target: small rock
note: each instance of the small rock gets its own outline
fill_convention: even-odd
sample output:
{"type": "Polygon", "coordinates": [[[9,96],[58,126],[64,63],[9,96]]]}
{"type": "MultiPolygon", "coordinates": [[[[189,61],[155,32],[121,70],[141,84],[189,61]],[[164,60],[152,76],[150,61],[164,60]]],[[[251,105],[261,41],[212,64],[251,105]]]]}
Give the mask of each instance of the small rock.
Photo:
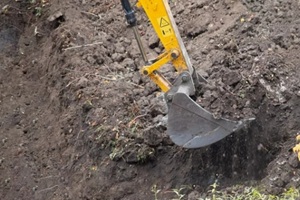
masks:
{"type": "Polygon", "coordinates": [[[164,146],[173,146],[174,144],[170,138],[171,137],[164,137],[162,143],[164,146]]]}
{"type": "Polygon", "coordinates": [[[212,50],[210,54],[211,56],[210,61],[212,66],[221,65],[223,65],[225,62],[227,58],[225,57],[227,57],[225,53],[222,51],[217,50],[213,50],[213,52],[212,50]]]}
{"type": "Polygon", "coordinates": [[[122,65],[125,67],[128,67],[134,70],[136,69],[136,66],[134,61],[130,58],[125,58],[123,62],[122,61],[122,65]]]}
{"type": "Polygon", "coordinates": [[[281,179],[280,177],[277,177],[272,180],[272,184],[278,187],[282,187],[284,184],[284,183],[281,179]]]}
{"type": "Polygon", "coordinates": [[[121,53],[119,54],[125,53],[125,49],[123,45],[120,43],[116,43],[115,46],[115,52],[117,53],[121,53]]]}
{"type": "Polygon", "coordinates": [[[179,3],[176,7],[177,14],[182,14],[180,13],[184,12],[185,8],[183,4],[179,3]]]}
{"type": "Polygon", "coordinates": [[[298,188],[300,184],[300,177],[298,176],[296,176],[291,179],[291,183],[294,187],[298,188]]]}
{"type": "Polygon", "coordinates": [[[133,83],[138,84],[140,84],[141,80],[141,76],[140,73],[135,73],[132,78],[133,79],[131,79],[133,83]]]}
{"type": "Polygon", "coordinates": [[[154,127],[150,127],[146,129],[145,129],[143,133],[143,137],[145,141],[145,143],[149,145],[150,146],[158,146],[162,141],[162,136],[161,132],[156,128],[154,127]]]}
{"type": "Polygon", "coordinates": [[[116,18],[112,16],[108,16],[104,19],[107,19],[105,20],[106,24],[112,24],[110,23],[114,22],[114,18],[116,18]]]}
{"type": "Polygon", "coordinates": [[[149,38],[148,45],[151,49],[153,49],[159,46],[159,41],[160,41],[156,34],[154,34],[149,38]]]}
{"type": "Polygon", "coordinates": [[[294,168],[298,168],[299,166],[299,162],[297,154],[293,153],[289,158],[288,161],[289,165],[294,168]]]}
{"type": "Polygon", "coordinates": [[[223,77],[223,82],[227,85],[231,86],[236,84],[241,81],[242,77],[241,76],[238,72],[234,71],[230,71],[230,72],[224,74],[223,77]]]}
{"type": "Polygon", "coordinates": [[[88,63],[94,65],[96,63],[96,59],[94,58],[92,57],[94,56],[89,55],[88,57],[87,55],[86,61],[87,59],[88,63]]]}
{"type": "Polygon", "coordinates": [[[139,58],[139,59],[141,58],[141,54],[140,51],[137,46],[136,42],[133,42],[129,48],[128,53],[131,58],[136,59],[134,58],[139,58]]]}
{"type": "Polygon", "coordinates": [[[288,183],[291,179],[293,175],[289,172],[286,172],[282,173],[280,178],[284,183],[288,183]]]}
{"type": "Polygon", "coordinates": [[[126,38],[124,38],[124,43],[127,45],[131,45],[132,41],[130,39],[126,38]]]}
{"type": "Polygon", "coordinates": [[[113,61],[117,62],[121,62],[124,58],[122,54],[118,53],[114,53],[114,55],[113,53],[111,57],[113,61]]]}
{"type": "Polygon", "coordinates": [[[185,7],[185,9],[183,13],[185,15],[189,15],[191,13],[191,9],[187,7],[185,7]]]}
{"type": "Polygon", "coordinates": [[[116,69],[118,71],[123,71],[124,69],[124,67],[117,62],[114,62],[112,65],[113,69],[116,69]]]}

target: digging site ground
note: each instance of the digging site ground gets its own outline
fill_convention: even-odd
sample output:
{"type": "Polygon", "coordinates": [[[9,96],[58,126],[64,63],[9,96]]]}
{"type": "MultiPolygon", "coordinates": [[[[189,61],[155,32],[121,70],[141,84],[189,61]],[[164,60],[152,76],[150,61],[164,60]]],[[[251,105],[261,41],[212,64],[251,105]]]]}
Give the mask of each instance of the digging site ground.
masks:
{"type": "MultiPolygon", "coordinates": [[[[1,0],[1,7],[0,28],[0,178],[0,199],[6,200],[17,199],[129,199],[197,199],[211,196],[211,185],[218,184],[218,188],[224,195],[242,192],[248,187],[258,188],[262,193],[278,195],[293,187],[298,188],[300,184],[299,163],[291,149],[295,144],[295,137],[300,129],[300,85],[299,81],[300,13],[298,0],[223,0],[176,0],[169,3],[193,64],[199,74],[203,75],[209,83],[200,87],[197,102],[218,116],[234,119],[257,118],[244,129],[207,148],[188,150],[174,145],[167,136],[165,127],[161,119],[167,114],[161,91],[147,77],[140,76],[139,69],[143,63],[131,29],[127,27],[122,9],[119,1],[88,0],[19,1],[1,0]]],[[[139,30],[150,58],[162,52],[163,48],[142,11],[137,10],[139,30]]],[[[168,66],[161,71],[171,80],[175,75],[172,67],[168,66]]]]}

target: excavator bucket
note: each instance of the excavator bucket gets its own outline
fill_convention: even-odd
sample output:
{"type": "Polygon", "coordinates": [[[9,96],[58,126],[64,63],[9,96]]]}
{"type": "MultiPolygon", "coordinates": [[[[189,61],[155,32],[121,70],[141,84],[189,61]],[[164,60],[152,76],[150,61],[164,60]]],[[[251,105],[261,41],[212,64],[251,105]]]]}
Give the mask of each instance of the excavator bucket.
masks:
{"type": "Polygon", "coordinates": [[[187,95],[183,93],[176,93],[173,98],[172,103],[169,104],[167,132],[171,139],[174,143],[185,148],[197,148],[206,146],[216,142],[231,134],[239,129],[244,126],[245,121],[233,121],[223,118],[215,119],[212,114],[203,108],[194,101],[187,95]]]}

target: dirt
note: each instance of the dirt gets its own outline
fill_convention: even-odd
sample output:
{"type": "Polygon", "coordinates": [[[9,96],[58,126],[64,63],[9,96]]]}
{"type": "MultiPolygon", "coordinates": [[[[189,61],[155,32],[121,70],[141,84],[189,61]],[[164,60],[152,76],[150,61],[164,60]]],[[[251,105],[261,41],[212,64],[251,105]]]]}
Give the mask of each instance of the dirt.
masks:
{"type": "MultiPolygon", "coordinates": [[[[300,108],[299,104],[300,88],[298,68],[300,40],[299,1],[294,0],[226,1],[190,0],[169,2],[192,62],[198,73],[207,78],[208,84],[199,87],[197,102],[218,116],[234,119],[255,118],[247,127],[217,143],[205,148],[189,150],[174,145],[167,136],[163,117],[167,114],[161,91],[146,77],[140,75],[139,70],[143,62],[131,29],[126,24],[120,1],[73,1],[15,1],[3,0],[0,4],[2,8],[0,20],[0,140],[0,199],[154,199],[154,193],[158,192],[159,199],[177,198],[173,189],[180,189],[187,199],[203,196],[211,184],[217,181],[221,189],[230,188],[236,184],[262,186],[265,193],[278,194],[290,187],[299,187],[299,162],[291,150],[295,143],[295,137],[299,131],[300,108]]],[[[139,29],[149,57],[157,56],[163,49],[142,12],[137,10],[139,29]]],[[[162,68],[166,77],[174,78],[173,68],[162,68]]]]}

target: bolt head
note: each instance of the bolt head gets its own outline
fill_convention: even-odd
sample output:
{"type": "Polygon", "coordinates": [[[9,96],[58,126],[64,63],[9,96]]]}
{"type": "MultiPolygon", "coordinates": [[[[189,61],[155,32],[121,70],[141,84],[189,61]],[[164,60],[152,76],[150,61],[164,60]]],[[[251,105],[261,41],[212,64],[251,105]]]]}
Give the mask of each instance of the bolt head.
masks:
{"type": "Polygon", "coordinates": [[[146,75],[148,75],[148,71],[147,70],[143,70],[143,74],[146,75]]]}
{"type": "Polygon", "coordinates": [[[183,75],[181,78],[183,82],[187,82],[189,79],[190,78],[186,75],[183,75]]]}
{"type": "Polygon", "coordinates": [[[171,53],[171,57],[174,59],[178,57],[176,53],[171,53]]]}

